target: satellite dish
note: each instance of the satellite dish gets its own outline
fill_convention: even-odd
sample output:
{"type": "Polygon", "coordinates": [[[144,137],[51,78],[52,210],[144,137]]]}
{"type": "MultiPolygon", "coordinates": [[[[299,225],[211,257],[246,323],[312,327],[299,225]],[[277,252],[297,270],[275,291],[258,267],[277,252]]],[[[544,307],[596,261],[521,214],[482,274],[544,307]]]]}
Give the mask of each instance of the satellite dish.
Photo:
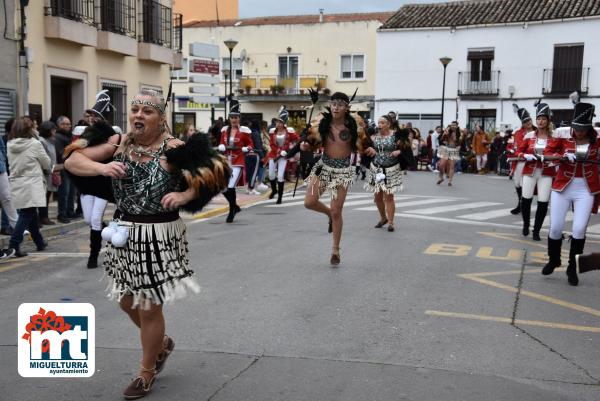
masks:
{"type": "Polygon", "coordinates": [[[246,49],[242,49],[240,53],[240,58],[243,60],[241,61],[245,61],[247,56],[247,52],[246,49]]]}

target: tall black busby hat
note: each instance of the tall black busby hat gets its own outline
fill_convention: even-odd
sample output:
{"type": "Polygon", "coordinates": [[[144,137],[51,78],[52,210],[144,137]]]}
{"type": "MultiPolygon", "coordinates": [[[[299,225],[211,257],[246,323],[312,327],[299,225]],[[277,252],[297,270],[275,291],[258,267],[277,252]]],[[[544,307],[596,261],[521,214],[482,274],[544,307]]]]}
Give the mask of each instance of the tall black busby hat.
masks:
{"type": "Polygon", "coordinates": [[[541,102],[541,99],[538,99],[534,104],[535,107],[536,105],[536,118],[542,116],[549,118],[552,116],[552,112],[549,105],[541,102]]]}
{"type": "Polygon", "coordinates": [[[513,103],[513,109],[518,116],[521,122],[524,123],[528,121],[531,121],[531,117],[528,111],[524,108],[519,108],[519,106],[515,103],[513,103]]]}
{"type": "Polygon", "coordinates": [[[94,106],[91,108],[86,110],[86,112],[91,113],[103,119],[106,119],[109,113],[114,110],[114,106],[110,102],[110,97],[108,94],[108,90],[104,89],[97,93],[94,106]]]}
{"type": "Polygon", "coordinates": [[[275,120],[279,120],[280,121],[284,123],[282,124],[287,124],[289,117],[289,113],[287,110],[285,105],[282,105],[279,110],[278,117],[275,117],[275,120]]]}
{"type": "Polygon", "coordinates": [[[574,111],[573,118],[571,124],[572,127],[578,129],[584,129],[592,127],[592,122],[594,115],[595,107],[593,104],[580,102],[580,96],[578,92],[574,92],[568,97],[573,101],[574,105],[574,111]]]}
{"type": "Polygon", "coordinates": [[[240,116],[241,112],[240,104],[238,100],[234,99],[231,99],[230,102],[230,110],[229,115],[232,116],[240,116]]]}

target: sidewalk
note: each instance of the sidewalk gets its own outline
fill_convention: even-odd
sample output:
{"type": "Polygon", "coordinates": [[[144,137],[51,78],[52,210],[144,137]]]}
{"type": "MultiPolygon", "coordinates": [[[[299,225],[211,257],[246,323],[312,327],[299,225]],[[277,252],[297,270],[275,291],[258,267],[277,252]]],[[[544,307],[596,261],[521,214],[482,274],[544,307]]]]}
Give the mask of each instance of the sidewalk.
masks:
{"type": "MultiPolygon", "coordinates": [[[[45,225],[40,230],[45,239],[61,235],[88,226],[82,218],[73,220],[69,223],[65,224],[60,223],[56,220],[57,212],[57,201],[52,201],[49,206],[49,218],[57,224],[53,225],[45,225]]],[[[192,214],[182,211],[181,216],[184,222],[200,219],[210,218],[215,216],[227,214],[229,209],[227,200],[222,195],[218,195],[198,213],[192,214]]],[[[268,199],[270,193],[270,189],[266,192],[259,195],[245,193],[247,188],[237,187],[237,204],[243,208],[254,204],[260,201],[268,199]]],[[[104,221],[110,221],[116,208],[114,204],[109,204],[105,212],[104,217],[104,221]]],[[[9,243],[10,236],[6,235],[0,235],[0,248],[7,248],[9,243]]],[[[294,183],[286,182],[285,192],[293,190],[294,183]]],[[[26,237],[25,241],[31,241],[30,237],[26,237]]]]}

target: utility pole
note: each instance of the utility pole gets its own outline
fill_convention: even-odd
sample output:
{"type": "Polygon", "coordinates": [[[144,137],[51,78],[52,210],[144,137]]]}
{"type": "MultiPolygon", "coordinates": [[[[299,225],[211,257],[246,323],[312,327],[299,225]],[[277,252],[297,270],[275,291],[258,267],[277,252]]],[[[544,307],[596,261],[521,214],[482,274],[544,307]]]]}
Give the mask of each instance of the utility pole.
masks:
{"type": "Polygon", "coordinates": [[[29,87],[28,80],[28,66],[27,55],[25,46],[26,34],[26,21],[25,8],[28,4],[30,0],[20,0],[20,36],[19,60],[21,91],[21,107],[22,115],[29,115],[28,102],[28,91],[29,87]]]}

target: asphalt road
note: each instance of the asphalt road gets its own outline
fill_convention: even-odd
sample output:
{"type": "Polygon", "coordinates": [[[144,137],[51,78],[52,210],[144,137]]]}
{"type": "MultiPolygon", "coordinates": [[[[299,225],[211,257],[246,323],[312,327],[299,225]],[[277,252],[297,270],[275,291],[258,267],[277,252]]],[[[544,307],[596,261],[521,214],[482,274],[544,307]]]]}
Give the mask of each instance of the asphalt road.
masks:
{"type": "MultiPolygon", "coordinates": [[[[203,290],[199,293],[166,307],[167,332],[175,338],[176,348],[147,400],[382,400],[600,400],[600,271],[580,276],[580,287],[569,287],[563,269],[546,278],[539,273],[544,260],[545,245],[520,236],[519,219],[506,211],[514,206],[513,184],[506,177],[457,175],[453,187],[435,185],[435,175],[425,172],[410,173],[397,203],[396,232],[372,228],[379,219],[370,195],[364,193],[359,183],[353,187],[345,208],[340,267],[329,267],[330,238],[325,217],[303,209],[301,193],[277,207],[270,200],[244,209],[233,224],[225,224],[223,215],[204,220],[187,218],[192,265],[203,290]]],[[[48,251],[24,259],[0,260],[0,400],[117,400],[137,370],[141,356],[138,333],[115,303],[106,299],[101,269],[85,269],[88,232],[83,229],[51,239],[48,251]],[[96,311],[96,371],[92,378],[42,379],[20,377],[17,372],[17,308],[23,302],[65,302],[92,302],[96,311]]],[[[586,251],[600,250],[600,217],[592,217],[586,251]]],[[[568,242],[563,245],[563,262],[566,266],[568,242]]]]}

